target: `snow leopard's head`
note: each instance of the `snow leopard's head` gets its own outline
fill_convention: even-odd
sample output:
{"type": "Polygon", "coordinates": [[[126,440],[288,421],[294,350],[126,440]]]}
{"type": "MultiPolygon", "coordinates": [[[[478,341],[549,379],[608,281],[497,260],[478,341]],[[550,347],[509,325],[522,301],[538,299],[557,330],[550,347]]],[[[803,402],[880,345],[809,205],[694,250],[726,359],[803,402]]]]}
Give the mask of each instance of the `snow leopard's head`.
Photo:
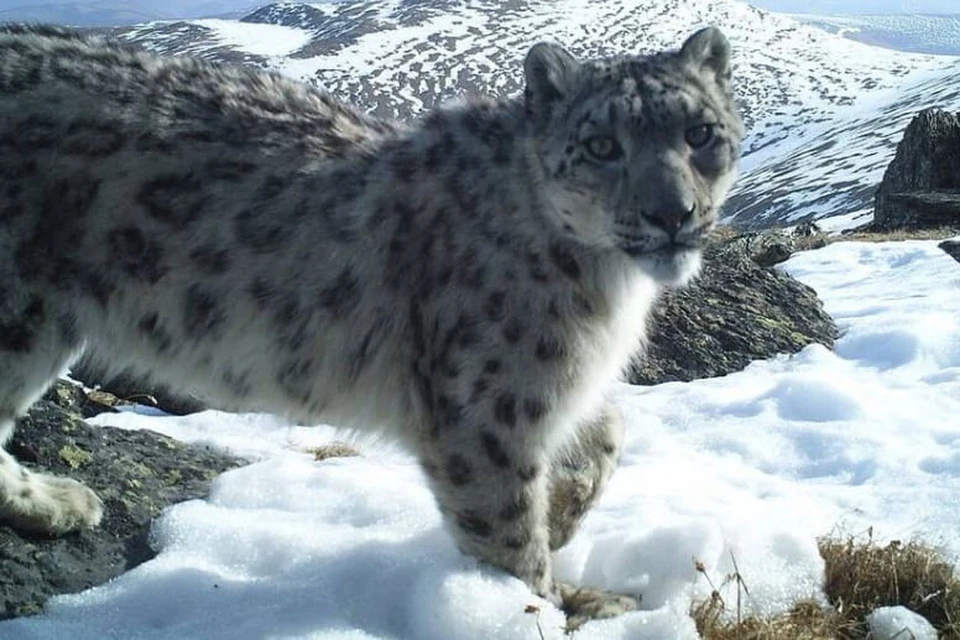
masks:
{"type": "Polygon", "coordinates": [[[638,57],[621,57],[581,63],[559,46],[539,43],[527,54],[525,105],[533,154],[542,171],[543,185],[554,219],[569,236],[590,246],[615,248],[633,257],[640,268],[664,284],[682,284],[698,271],[702,238],[715,224],[718,212],[736,175],[743,130],[730,87],[730,49],[726,38],[716,28],[706,28],[692,35],[679,50],[638,57]]]}

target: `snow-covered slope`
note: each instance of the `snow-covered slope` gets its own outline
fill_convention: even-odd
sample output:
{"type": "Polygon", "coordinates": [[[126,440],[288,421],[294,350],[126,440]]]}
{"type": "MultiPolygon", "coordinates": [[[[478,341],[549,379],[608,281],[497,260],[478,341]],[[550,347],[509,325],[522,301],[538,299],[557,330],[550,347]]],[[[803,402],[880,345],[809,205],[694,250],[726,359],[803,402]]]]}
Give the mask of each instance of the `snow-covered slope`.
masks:
{"type": "MultiPolygon", "coordinates": [[[[799,21],[843,36],[857,41],[902,51],[948,55],[960,55],[960,13],[948,14],[920,14],[912,13],[888,15],[817,15],[801,14],[791,16],[799,21]]],[[[960,6],[954,1],[953,11],[960,12],[960,6]]]]}
{"type": "MultiPolygon", "coordinates": [[[[488,0],[403,2],[399,0],[364,0],[326,4],[274,3],[252,13],[242,21],[284,25],[311,33],[311,42],[286,57],[269,60],[269,65],[287,74],[310,81],[386,116],[407,118],[457,95],[478,91],[502,95],[518,91],[520,62],[528,47],[539,40],[557,40],[584,57],[674,47],[695,28],[711,23],[723,28],[736,47],[736,76],[748,123],[763,123],[751,139],[751,149],[781,137],[784,126],[824,120],[868,90],[896,87],[909,71],[939,66],[933,58],[877,50],[833,36],[732,0],[704,3],[693,0],[612,0],[600,3],[589,0],[488,0]]],[[[128,34],[131,39],[150,45],[155,30],[166,34],[168,25],[148,24],[128,34]]],[[[209,29],[211,45],[220,41],[217,29],[209,29]]]]}
{"type": "Polygon", "coordinates": [[[279,23],[244,22],[238,20],[215,19],[202,19],[189,21],[149,22],[144,25],[120,30],[125,38],[161,55],[183,55],[204,57],[222,62],[238,63],[269,69],[285,56],[295,53],[312,40],[313,35],[308,31],[289,27],[279,23]]]}
{"type": "Polygon", "coordinates": [[[901,87],[868,93],[849,107],[838,111],[832,119],[816,126],[788,129],[789,137],[770,149],[744,157],[743,170],[726,208],[735,223],[747,229],[791,225],[807,219],[826,220],[824,226],[836,229],[862,225],[872,220],[874,191],[894,155],[906,127],[920,109],[937,107],[956,112],[960,107],[960,58],[950,58],[945,67],[932,72],[917,74],[901,87]]]}
{"type": "Polygon", "coordinates": [[[956,0],[751,0],[751,4],[766,9],[783,13],[804,13],[822,15],[828,15],[840,13],[853,14],[907,14],[921,11],[932,14],[944,14],[955,13],[957,8],[956,0]]]}
{"type": "MultiPolygon", "coordinates": [[[[560,579],[643,594],[642,611],[613,620],[589,623],[575,634],[576,640],[695,640],[697,636],[688,613],[692,602],[709,596],[710,587],[693,567],[698,559],[717,586],[733,568],[732,555],[750,592],[742,597],[745,612],[784,612],[799,598],[820,596],[823,567],[815,537],[829,533],[858,534],[871,528],[877,541],[918,537],[943,547],[952,559],[960,550],[960,267],[930,242],[840,243],[792,257],[785,269],[815,288],[843,332],[833,352],[813,345],[797,355],[754,363],[742,372],[709,380],[617,389],[616,400],[629,425],[625,452],[610,487],[569,546],[555,556],[560,579]]],[[[222,474],[209,497],[168,508],[152,529],[159,556],[104,586],[54,600],[44,615],[0,624],[0,638],[35,640],[309,638],[315,640],[562,640],[563,615],[515,579],[481,566],[456,550],[414,459],[382,444],[359,441],[362,457],[315,461],[308,450],[333,438],[332,429],[296,427],[262,415],[234,415],[210,411],[185,417],[124,413],[99,415],[94,421],[132,429],[149,428],[185,440],[227,447],[257,463],[222,474]],[[539,616],[525,611],[530,604],[540,607],[539,616]]],[[[736,585],[720,587],[732,611],[737,600],[736,585]]]]}
{"type": "Polygon", "coordinates": [[[520,90],[520,63],[528,47],[538,40],[557,40],[581,56],[650,51],[678,45],[692,30],[707,24],[719,25],[734,43],[737,88],[748,127],[744,177],[726,211],[738,225],[747,226],[789,224],[800,219],[848,214],[864,209],[911,113],[930,105],[960,108],[957,59],[904,53],[865,45],[732,0],[705,3],[697,0],[420,0],[355,0],[341,3],[309,4],[282,2],[262,7],[242,20],[248,25],[272,25],[276,31],[243,31],[225,21],[150,23],[120,32],[127,39],[167,54],[187,53],[240,61],[272,69],[314,83],[381,116],[408,119],[455,96],[477,93],[512,94],[520,90]]]}

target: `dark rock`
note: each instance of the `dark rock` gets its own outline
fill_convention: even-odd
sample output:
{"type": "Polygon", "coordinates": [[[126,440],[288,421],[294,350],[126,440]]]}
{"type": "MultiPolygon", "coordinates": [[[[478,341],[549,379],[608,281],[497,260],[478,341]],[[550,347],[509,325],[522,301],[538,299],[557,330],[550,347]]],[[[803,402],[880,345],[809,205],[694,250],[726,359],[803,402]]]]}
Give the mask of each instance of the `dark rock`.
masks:
{"type": "Polygon", "coordinates": [[[768,245],[763,251],[751,257],[760,267],[771,267],[786,261],[790,258],[793,252],[793,247],[787,243],[777,243],[768,245]]]}
{"type": "Polygon", "coordinates": [[[794,245],[795,250],[809,250],[821,248],[827,245],[829,241],[829,237],[815,221],[806,221],[797,225],[794,229],[791,235],[794,245]]]}
{"type": "Polygon", "coordinates": [[[764,267],[757,263],[756,257],[770,251],[769,247],[778,246],[780,234],[773,233],[770,240],[758,240],[755,234],[715,242],[705,250],[703,271],[700,277],[687,288],[666,293],[652,314],[650,337],[646,354],[633,366],[629,379],[631,383],[648,385],[671,381],[684,381],[725,375],[742,369],[754,360],[769,358],[778,354],[792,354],[815,342],[831,348],[838,333],[834,322],[825,312],[814,290],[781,271],[764,267]]]}
{"type": "Polygon", "coordinates": [[[176,392],[165,386],[150,382],[129,372],[110,374],[92,358],[84,357],[71,368],[70,375],[75,380],[81,382],[88,387],[100,389],[125,401],[156,407],[168,413],[176,415],[185,415],[201,411],[207,408],[204,402],[190,394],[176,392]]]}
{"type": "Polygon", "coordinates": [[[960,115],[936,109],[929,109],[919,113],[907,128],[893,160],[887,169],[875,196],[874,229],[920,228],[960,224],[960,115]]]}
{"type": "Polygon", "coordinates": [[[960,263],[960,241],[956,240],[945,240],[937,246],[960,263]]]}
{"type": "Polygon", "coordinates": [[[0,619],[41,612],[44,603],[51,595],[77,592],[107,581],[156,555],[147,542],[151,521],[168,505],[205,496],[212,478],[243,461],[197,447],[192,447],[153,432],[87,426],[81,418],[112,408],[101,399],[91,400],[77,387],[61,381],[19,422],[19,427],[7,449],[26,466],[81,480],[98,493],[105,503],[105,514],[101,527],[56,538],[23,536],[0,524],[0,619]]]}
{"type": "Polygon", "coordinates": [[[814,220],[808,220],[799,224],[794,228],[793,235],[796,237],[808,237],[821,236],[823,232],[820,226],[814,220]]]}
{"type": "Polygon", "coordinates": [[[711,246],[722,246],[725,255],[734,255],[746,257],[763,267],[772,267],[787,260],[797,249],[797,237],[775,230],[768,230],[761,232],[750,232],[739,235],[730,235],[721,231],[713,241],[711,246]]]}
{"type": "Polygon", "coordinates": [[[960,192],[899,192],[886,194],[887,211],[879,222],[875,220],[874,228],[879,230],[925,228],[960,224],[960,192]],[[895,214],[890,214],[891,209],[895,214]]]}

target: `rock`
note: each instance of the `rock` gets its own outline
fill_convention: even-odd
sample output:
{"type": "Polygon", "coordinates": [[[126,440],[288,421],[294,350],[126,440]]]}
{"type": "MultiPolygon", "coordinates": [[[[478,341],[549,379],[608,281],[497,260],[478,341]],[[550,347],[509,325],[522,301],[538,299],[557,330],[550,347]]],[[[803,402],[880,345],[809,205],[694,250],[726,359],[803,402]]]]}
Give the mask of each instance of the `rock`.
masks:
{"type": "Polygon", "coordinates": [[[753,261],[762,267],[771,267],[784,262],[789,259],[793,252],[793,245],[786,243],[770,244],[763,251],[752,256],[753,261]]]}
{"type": "Polygon", "coordinates": [[[147,542],[151,521],[169,504],[206,496],[211,480],[225,470],[243,464],[239,459],[184,444],[156,433],[90,426],[81,419],[99,412],[114,410],[102,398],[90,400],[79,387],[59,381],[19,424],[8,450],[27,466],[82,480],[95,490],[105,502],[105,514],[101,527],[56,538],[23,536],[0,524],[0,619],[40,612],[46,599],[55,594],[76,592],[107,581],[156,555],[147,542]]]}
{"type": "Polygon", "coordinates": [[[821,228],[813,219],[799,223],[794,229],[793,234],[796,237],[812,237],[824,234],[821,228]]]}
{"type": "Polygon", "coordinates": [[[100,389],[125,401],[155,407],[173,415],[185,415],[203,410],[207,408],[204,402],[190,394],[176,392],[163,385],[150,382],[141,377],[125,372],[111,375],[107,373],[105,368],[98,365],[93,358],[83,356],[71,369],[70,374],[72,378],[91,388],[100,389]]]}
{"type": "Polygon", "coordinates": [[[791,354],[814,342],[832,347],[837,334],[837,328],[813,290],[785,273],[757,264],[780,243],[782,234],[771,233],[768,239],[758,239],[755,234],[720,240],[706,248],[702,275],[687,288],[666,292],[652,314],[650,337],[646,354],[633,365],[629,379],[634,384],[652,384],[720,376],[741,370],[751,362],[784,353],[791,354]]]}
{"type": "Polygon", "coordinates": [[[939,243],[938,247],[960,263],[960,240],[946,240],[939,243]]]}
{"type": "Polygon", "coordinates": [[[820,248],[826,246],[829,241],[829,237],[816,222],[812,220],[808,220],[797,225],[794,229],[791,235],[794,241],[795,246],[795,250],[810,250],[820,248]]]}
{"type": "Polygon", "coordinates": [[[960,115],[936,109],[921,111],[908,126],[894,158],[884,174],[883,179],[875,195],[874,228],[880,230],[960,225],[960,115]]]}
{"type": "Polygon", "coordinates": [[[921,192],[915,191],[891,193],[887,195],[887,211],[880,222],[875,221],[874,229],[881,230],[922,228],[960,225],[960,192],[953,193],[945,192],[921,192]]]}
{"type": "Polygon", "coordinates": [[[749,232],[738,235],[720,232],[712,242],[717,245],[722,244],[726,253],[736,254],[747,257],[761,266],[770,267],[785,261],[791,256],[796,249],[795,238],[777,230],[768,230],[760,232],[749,232]]]}

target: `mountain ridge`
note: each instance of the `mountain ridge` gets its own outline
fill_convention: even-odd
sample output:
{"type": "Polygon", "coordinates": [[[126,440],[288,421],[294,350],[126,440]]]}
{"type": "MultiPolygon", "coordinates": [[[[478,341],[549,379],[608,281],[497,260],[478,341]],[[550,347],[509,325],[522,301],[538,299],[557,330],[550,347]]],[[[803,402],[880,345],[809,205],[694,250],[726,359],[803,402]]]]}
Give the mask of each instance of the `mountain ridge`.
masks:
{"type": "Polygon", "coordinates": [[[611,0],[602,4],[585,0],[420,0],[359,0],[337,4],[271,3],[236,21],[184,21],[147,24],[115,31],[119,37],[164,54],[192,54],[267,68],[312,83],[379,116],[407,121],[453,98],[477,94],[508,95],[520,92],[522,55],[538,40],[556,40],[581,57],[648,52],[677,46],[693,29],[712,23],[725,31],[734,48],[735,82],[749,132],[745,145],[744,170],[726,210],[729,220],[743,227],[773,226],[854,213],[868,206],[878,167],[891,159],[899,127],[910,112],[929,106],[960,109],[960,91],[940,90],[934,98],[921,85],[930,78],[941,89],[957,71],[957,58],[899,52],[855,42],[733,0],[719,0],[706,6],[692,0],[611,0]],[[262,53],[264,37],[244,36],[258,29],[272,29],[278,46],[262,53]],[[853,145],[831,143],[817,138],[831,132],[852,136],[853,145]],[[819,163],[819,152],[828,152],[832,165],[845,168],[838,173],[819,163]],[[883,120],[871,131],[871,113],[883,120]]]}

